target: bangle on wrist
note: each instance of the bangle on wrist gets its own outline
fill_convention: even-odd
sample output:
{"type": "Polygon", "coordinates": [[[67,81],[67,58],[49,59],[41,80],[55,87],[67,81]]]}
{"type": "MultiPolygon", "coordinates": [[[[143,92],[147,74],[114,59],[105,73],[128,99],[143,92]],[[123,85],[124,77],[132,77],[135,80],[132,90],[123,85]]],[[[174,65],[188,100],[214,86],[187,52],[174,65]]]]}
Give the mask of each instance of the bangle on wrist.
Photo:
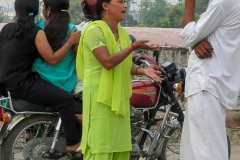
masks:
{"type": "Polygon", "coordinates": [[[137,67],[135,73],[138,77],[141,77],[143,75],[138,75],[138,69],[142,68],[141,67],[137,67]]]}
{"type": "Polygon", "coordinates": [[[133,44],[132,42],[131,45],[131,46],[133,50],[136,50],[136,48],[133,44]]]}
{"type": "Polygon", "coordinates": [[[69,46],[67,42],[65,44],[69,49],[69,46]]]}

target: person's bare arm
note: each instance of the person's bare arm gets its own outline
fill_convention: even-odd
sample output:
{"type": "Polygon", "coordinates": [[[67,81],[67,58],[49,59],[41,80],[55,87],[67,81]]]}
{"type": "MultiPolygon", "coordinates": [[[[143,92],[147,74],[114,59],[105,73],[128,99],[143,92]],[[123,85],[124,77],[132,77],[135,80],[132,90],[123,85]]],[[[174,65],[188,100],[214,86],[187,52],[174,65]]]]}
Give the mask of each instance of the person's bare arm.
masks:
{"type": "Polygon", "coordinates": [[[185,0],[185,7],[183,19],[183,27],[185,27],[188,23],[193,21],[195,20],[194,16],[195,12],[195,0],[185,0]]]}
{"type": "MultiPolygon", "coordinates": [[[[94,55],[105,69],[109,70],[113,68],[123,61],[132,51],[134,51],[132,46],[130,44],[130,46],[122,50],[117,53],[110,55],[110,54],[107,47],[106,46],[102,46],[97,48],[93,50],[93,53],[94,55]]],[[[133,43],[133,44],[137,50],[137,48],[152,50],[153,51],[158,50],[158,47],[155,45],[151,45],[145,44],[149,42],[148,40],[139,40],[133,43]]]]}
{"type": "Polygon", "coordinates": [[[53,51],[49,43],[48,42],[46,35],[44,31],[40,30],[37,34],[37,35],[35,39],[35,44],[39,53],[46,62],[54,66],[55,65],[57,64],[65,57],[69,50],[73,45],[78,43],[80,38],[80,32],[75,32],[75,30],[72,31],[70,35],[70,37],[67,41],[61,48],[54,52],[53,51]]]}

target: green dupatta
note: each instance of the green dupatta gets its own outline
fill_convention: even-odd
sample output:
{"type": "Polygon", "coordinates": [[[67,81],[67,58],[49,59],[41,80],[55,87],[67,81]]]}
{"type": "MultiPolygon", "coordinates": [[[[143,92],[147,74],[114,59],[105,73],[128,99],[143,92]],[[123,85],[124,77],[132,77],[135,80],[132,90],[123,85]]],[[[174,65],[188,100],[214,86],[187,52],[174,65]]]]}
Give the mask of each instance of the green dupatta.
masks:
{"type": "MultiPolygon", "coordinates": [[[[129,108],[129,100],[132,93],[132,85],[131,81],[132,79],[131,75],[132,63],[132,55],[130,54],[127,58],[118,65],[111,70],[107,70],[102,66],[102,70],[97,101],[111,107],[111,110],[117,114],[124,116],[129,108]]],[[[107,23],[101,20],[97,20],[99,21],[94,21],[89,23],[84,30],[81,36],[76,61],[76,65],[77,73],[80,79],[84,82],[84,66],[83,55],[84,57],[83,50],[83,40],[86,32],[89,26],[93,25],[97,25],[102,29],[104,37],[108,50],[111,55],[119,52],[118,46],[114,36],[112,32],[107,23]]],[[[129,36],[125,29],[118,24],[118,31],[120,43],[122,49],[129,47],[131,43],[129,36]]]]}

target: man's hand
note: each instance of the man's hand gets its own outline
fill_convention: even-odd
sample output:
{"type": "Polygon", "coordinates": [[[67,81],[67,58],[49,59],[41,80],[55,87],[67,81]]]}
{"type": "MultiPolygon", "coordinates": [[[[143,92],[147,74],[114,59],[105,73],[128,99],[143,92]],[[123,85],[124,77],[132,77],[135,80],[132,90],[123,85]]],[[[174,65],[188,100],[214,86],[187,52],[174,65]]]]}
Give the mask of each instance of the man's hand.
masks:
{"type": "Polygon", "coordinates": [[[198,57],[198,58],[203,59],[207,58],[211,58],[213,53],[213,48],[209,42],[204,40],[202,41],[201,41],[194,46],[193,49],[194,49],[196,54],[198,57]]]}

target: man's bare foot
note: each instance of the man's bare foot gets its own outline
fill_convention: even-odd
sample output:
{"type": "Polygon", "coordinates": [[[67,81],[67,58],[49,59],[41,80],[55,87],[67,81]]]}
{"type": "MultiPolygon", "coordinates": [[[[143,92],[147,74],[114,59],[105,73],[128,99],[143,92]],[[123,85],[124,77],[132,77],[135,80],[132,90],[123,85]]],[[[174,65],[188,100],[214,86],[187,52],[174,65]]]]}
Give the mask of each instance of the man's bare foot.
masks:
{"type": "Polygon", "coordinates": [[[74,152],[79,153],[77,152],[81,153],[80,147],[80,143],[70,146],[66,146],[67,153],[68,152],[74,152]]]}

